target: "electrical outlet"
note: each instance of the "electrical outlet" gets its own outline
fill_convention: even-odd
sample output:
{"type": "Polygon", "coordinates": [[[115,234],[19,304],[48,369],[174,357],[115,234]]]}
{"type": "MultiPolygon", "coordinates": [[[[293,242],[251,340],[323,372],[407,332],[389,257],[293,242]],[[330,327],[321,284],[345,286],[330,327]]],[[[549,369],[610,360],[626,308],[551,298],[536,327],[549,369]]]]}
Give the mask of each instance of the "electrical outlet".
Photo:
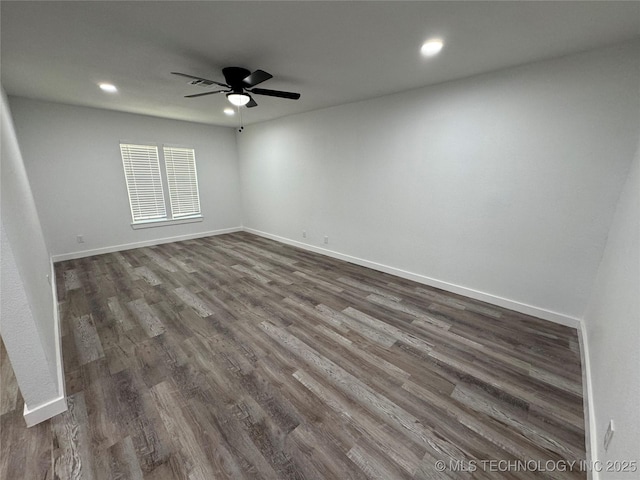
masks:
{"type": "Polygon", "coordinates": [[[328,244],[329,243],[329,239],[328,236],[325,236],[324,239],[324,244],[328,244]]]}
{"type": "Polygon", "coordinates": [[[608,425],[604,438],[604,447],[605,451],[607,451],[615,431],[614,424],[613,420],[611,419],[608,425]]]}
{"type": "Polygon", "coordinates": [[[84,240],[83,235],[77,235],[77,243],[84,243],[84,240]]]}
{"type": "Polygon", "coordinates": [[[307,234],[306,230],[303,230],[302,232],[302,236],[303,238],[307,238],[307,234]]]}

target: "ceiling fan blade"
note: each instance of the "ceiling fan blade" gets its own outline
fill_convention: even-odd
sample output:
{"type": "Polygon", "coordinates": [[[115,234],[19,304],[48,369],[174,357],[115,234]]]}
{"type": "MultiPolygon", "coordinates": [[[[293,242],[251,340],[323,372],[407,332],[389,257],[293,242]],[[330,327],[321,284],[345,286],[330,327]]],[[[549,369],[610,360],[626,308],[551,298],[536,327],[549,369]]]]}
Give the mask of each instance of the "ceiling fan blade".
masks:
{"type": "Polygon", "coordinates": [[[230,87],[226,84],[225,84],[215,81],[182,73],[178,72],[171,72],[172,74],[184,77],[194,79],[192,80],[196,80],[199,82],[196,84],[211,85],[213,84],[225,87],[230,87]]]}
{"type": "Polygon", "coordinates": [[[258,69],[243,79],[243,84],[247,87],[251,88],[273,77],[272,75],[267,72],[258,69]]]}
{"type": "Polygon", "coordinates": [[[257,101],[256,103],[252,96],[251,98],[250,96],[250,100],[245,106],[248,108],[250,108],[258,106],[257,101]]]}
{"type": "Polygon", "coordinates": [[[197,94],[187,95],[186,94],[185,98],[192,98],[204,96],[218,93],[222,92],[226,92],[228,90],[218,90],[214,91],[211,91],[197,94]]]}
{"type": "Polygon", "coordinates": [[[255,88],[249,91],[256,94],[263,95],[271,96],[296,100],[300,98],[301,95],[298,93],[267,89],[255,88]]]}

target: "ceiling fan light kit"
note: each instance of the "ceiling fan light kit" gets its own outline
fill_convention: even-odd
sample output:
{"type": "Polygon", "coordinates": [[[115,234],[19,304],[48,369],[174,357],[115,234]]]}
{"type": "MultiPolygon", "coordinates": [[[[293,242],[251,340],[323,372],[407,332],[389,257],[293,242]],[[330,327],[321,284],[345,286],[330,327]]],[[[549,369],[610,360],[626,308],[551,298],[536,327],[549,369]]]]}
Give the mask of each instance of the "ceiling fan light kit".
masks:
{"type": "Polygon", "coordinates": [[[227,67],[222,70],[226,83],[219,82],[191,75],[178,72],[171,72],[172,74],[192,79],[188,84],[206,86],[217,85],[224,88],[217,90],[184,96],[187,98],[191,98],[209,95],[219,93],[225,93],[228,100],[231,104],[238,107],[243,106],[250,108],[254,107],[258,105],[250,94],[263,95],[296,100],[300,98],[300,94],[291,92],[258,88],[253,88],[257,85],[274,77],[267,72],[259,69],[253,72],[241,67],[227,67]]]}
{"type": "Polygon", "coordinates": [[[236,106],[243,106],[247,104],[251,99],[248,95],[241,93],[229,93],[225,96],[227,96],[228,101],[232,104],[236,106]]]}

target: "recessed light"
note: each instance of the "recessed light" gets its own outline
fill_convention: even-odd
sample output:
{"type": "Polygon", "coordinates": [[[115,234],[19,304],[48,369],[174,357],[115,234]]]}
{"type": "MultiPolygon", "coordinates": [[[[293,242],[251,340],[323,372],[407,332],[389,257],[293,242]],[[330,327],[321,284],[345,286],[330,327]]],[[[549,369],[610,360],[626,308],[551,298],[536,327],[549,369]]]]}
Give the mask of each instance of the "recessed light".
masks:
{"type": "Polygon", "coordinates": [[[442,40],[436,39],[432,39],[424,43],[421,48],[421,53],[425,56],[431,56],[435,55],[441,51],[444,45],[442,40]]]}
{"type": "Polygon", "coordinates": [[[228,115],[234,115],[235,113],[235,111],[231,108],[225,108],[224,111],[225,114],[228,115]]]}
{"type": "Polygon", "coordinates": [[[116,87],[114,85],[106,83],[100,83],[99,86],[103,91],[110,93],[114,93],[118,91],[116,87]]]}

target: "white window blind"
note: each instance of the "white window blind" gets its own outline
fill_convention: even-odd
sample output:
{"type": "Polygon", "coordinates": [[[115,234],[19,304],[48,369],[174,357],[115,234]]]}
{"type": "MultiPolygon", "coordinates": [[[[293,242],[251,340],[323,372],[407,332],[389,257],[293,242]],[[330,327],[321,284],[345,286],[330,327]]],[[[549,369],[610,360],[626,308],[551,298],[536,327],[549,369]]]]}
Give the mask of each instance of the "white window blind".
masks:
{"type": "Polygon", "coordinates": [[[163,148],[170,202],[173,218],[177,218],[201,214],[194,149],[189,148],[173,147],[165,146],[163,148]]]}
{"type": "Polygon", "coordinates": [[[166,218],[167,216],[160,170],[157,146],[146,145],[120,144],[121,153],[132,216],[134,223],[166,218]]]}

